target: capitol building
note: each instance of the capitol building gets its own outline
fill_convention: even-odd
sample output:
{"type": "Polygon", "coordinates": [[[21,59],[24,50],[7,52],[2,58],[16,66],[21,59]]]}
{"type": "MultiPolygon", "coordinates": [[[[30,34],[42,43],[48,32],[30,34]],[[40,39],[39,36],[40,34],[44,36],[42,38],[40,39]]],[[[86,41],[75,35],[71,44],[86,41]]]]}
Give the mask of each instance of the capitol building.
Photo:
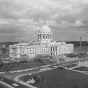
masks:
{"type": "Polygon", "coordinates": [[[44,57],[44,55],[55,56],[60,55],[69,54],[74,52],[74,45],[72,44],[66,44],[66,42],[57,42],[53,40],[52,35],[51,29],[45,24],[44,23],[44,27],[43,25],[39,30],[38,35],[38,41],[34,41],[30,42],[26,43],[28,42],[21,42],[17,44],[11,45],[9,45],[9,57],[16,58],[21,58],[22,55],[26,55],[29,59],[29,60],[39,55],[43,55],[44,57]]]}

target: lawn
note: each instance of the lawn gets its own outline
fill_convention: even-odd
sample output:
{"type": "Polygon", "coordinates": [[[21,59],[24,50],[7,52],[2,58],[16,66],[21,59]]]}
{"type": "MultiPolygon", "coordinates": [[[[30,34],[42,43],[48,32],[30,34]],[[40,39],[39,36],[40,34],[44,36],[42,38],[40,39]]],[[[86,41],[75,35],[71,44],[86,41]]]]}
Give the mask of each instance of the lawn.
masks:
{"type": "MultiPolygon", "coordinates": [[[[39,76],[45,80],[42,82],[36,83],[38,84],[33,84],[33,85],[38,87],[39,88],[88,88],[88,75],[87,75],[80,73],[79,73],[72,71],[64,69],[63,70],[57,69],[49,71],[46,72],[36,73],[37,76],[39,76]]],[[[25,82],[32,77],[33,77],[33,75],[31,76],[27,75],[20,78],[20,79],[25,82]]]]}
{"type": "Polygon", "coordinates": [[[44,64],[36,61],[31,61],[27,63],[20,63],[18,66],[17,64],[13,66],[2,67],[0,68],[0,72],[3,71],[10,71],[19,70],[31,68],[43,65],[44,64]]]}
{"type": "Polygon", "coordinates": [[[70,64],[72,65],[68,65],[65,67],[69,68],[77,66],[77,64],[70,64]]]}
{"type": "Polygon", "coordinates": [[[74,68],[74,70],[83,71],[88,71],[88,67],[85,67],[81,66],[83,67],[74,68]]]}

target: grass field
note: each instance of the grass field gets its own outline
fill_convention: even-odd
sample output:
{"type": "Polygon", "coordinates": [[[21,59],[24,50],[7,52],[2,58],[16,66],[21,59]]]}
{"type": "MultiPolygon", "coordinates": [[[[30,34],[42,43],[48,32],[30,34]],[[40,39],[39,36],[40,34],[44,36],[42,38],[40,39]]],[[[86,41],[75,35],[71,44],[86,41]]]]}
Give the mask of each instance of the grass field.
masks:
{"type": "Polygon", "coordinates": [[[85,67],[81,66],[83,67],[74,68],[74,70],[83,71],[88,71],[88,67],[85,67]]]}
{"type": "Polygon", "coordinates": [[[31,61],[27,63],[20,63],[18,66],[17,64],[13,66],[2,67],[1,66],[0,71],[8,71],[21,70],[31,68],[43,65],[43,63],[40,63],[35,61],[31,61]]]}
{"type": "Polygon", "coordinates": [[[69,68],[77,66],[77,64],[70,64],[72,65],[68,65],[65,67],[69,68]]]}
{"type": "MultiPolygon", "coordinates": [[[[40,82],[36,84],[33,85],[36,86],[39,88],[88,88],[88,75],[82,74],[83,73],[78,73],[73,71],[62,69],[64,70],[57,69],[55,70],[45,72],[37,73],[36,75],[40,76],[40,77],[44,78],[44,81],[42,82],[40,82]]],[[[27,75],[22,77],[21,76],[21,80],[23,80],[25,82],[32,77],[34,76],[32,76],[27,75]]]]}

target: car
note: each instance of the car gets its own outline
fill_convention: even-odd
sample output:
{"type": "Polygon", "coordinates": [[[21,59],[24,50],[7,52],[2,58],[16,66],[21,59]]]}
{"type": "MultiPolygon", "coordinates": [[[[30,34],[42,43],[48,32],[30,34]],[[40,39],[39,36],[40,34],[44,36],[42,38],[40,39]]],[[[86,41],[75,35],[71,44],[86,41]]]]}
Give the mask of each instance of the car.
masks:
{"type": "Polygon", "coordinates": [[[16,83],[11,84],[14,86],[20,86],[16,83]]]}
{"type": "Polygon", "coordinates": [[[41,69],[39,70],[44,70],[45,71],[47,69],[41,69]]]}
{"type": "Polygon", "coordinates": [[[54,66],[56,68],[59,66],[54,66]]]}
{"type": "Polygon", "coordinates": [[[50,70],[51,70],[51,68],[44,68],[39,70],[45,70],[43,71],[50,70]]]}

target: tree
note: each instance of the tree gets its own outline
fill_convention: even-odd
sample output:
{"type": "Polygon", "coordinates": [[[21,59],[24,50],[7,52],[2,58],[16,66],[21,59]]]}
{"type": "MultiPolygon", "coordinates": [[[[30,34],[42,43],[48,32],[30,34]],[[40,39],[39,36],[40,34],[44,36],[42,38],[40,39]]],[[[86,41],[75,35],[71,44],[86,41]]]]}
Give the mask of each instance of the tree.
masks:
{"type": "Polygon", "coordinates": [[[45,65],[46,64],[50,64],[51,62],[52,57],[48,55],[37,55],[34,59],[34,60],[44,64],[45,65]]]}
{"type": "Polygon", "coordinates": [[[43,79],[40,75],[33,75],[33,77],[32,77],[35,81],[35,83],[42,82],[44,81],[44,77],[43,79]]]}
{"type": "Polygon", "coordinates": [[[4,65],[1,59],[0,60],[0,67],[4,66],[4,65]]]}
{"type": "Polygon", "coordinates": [[[2,50],[2,54],[6,54],[7,52],[6,46],[3,45],[2,50]]]}
{"type": "Polygon", "coordinates": [[[64,58],[59,58],[60,63],[64,63],[65,62],[64,58]]]}
{"type": "Polygon", "coordinates": [[[57,62],[57,63],[63,65],[61,64],[65,63],[65,58],[62,56],[58,56],[57,58],[56,56],[57,62]]]}
{"type": "Polygon", "coordinates": [[[20,59],[21,61],[19,62],[26,63],[28,59],[28,57],[25,53],[23,56],[22,54],[20,59]]]}

